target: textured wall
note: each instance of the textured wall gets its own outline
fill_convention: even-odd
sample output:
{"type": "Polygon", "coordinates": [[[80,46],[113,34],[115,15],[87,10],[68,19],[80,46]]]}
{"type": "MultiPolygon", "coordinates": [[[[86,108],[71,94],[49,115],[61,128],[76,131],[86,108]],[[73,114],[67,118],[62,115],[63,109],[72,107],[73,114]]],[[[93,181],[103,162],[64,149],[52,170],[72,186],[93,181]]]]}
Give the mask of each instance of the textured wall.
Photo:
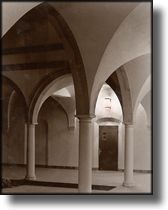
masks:
{"type": "MultiPolygon", "coordinates": [[[[38,121],[39,123],[36,127],[36,164],[42,165],[59,166],[78,166],[78,120],[75,128],[68,128],[68,123],[66,114],[62,108],[55,100],[50,97],[45,102],[42,107],[40,111],[38,121]]],[[[19,100],[16,100],[11,111],[12,112],[11,119],[11,127],[9,131],[10,132],[8,136],[3,132],[4,139],[3,150],[3,163],[24,163],[24,126],[23,109],[19,100]]],[[[141,104],[137,110],[136,121],[134,129],[134,169],[141,170],[150,170],[150,162],[151,154],[150,150],[151,146],[150,135],[150,130],[147,124],[145,112],[141,104]]],[[[93,144],[93,167],[98,168],[99,135],[98,124],[94,121],[93,144]]],[[[122,124],[118,127],[121,132],[119,135],[118,154],[118,165],[119,169],[123,169],[124,165],[124,128],[122,124]]],[[[112,125],[113,123],[106,122],[104,125],[112,125]]]]}
{"type": "Polygon", "coordinates": [[[151,136],[150,138],[151,133],[151,129],[148,124],[146,117],[146,114],[143,107],[140,104],[137,110],[135,126],[134,131],[134,167],[135,169],[146,170],[151,170],[151,136]]]}
{"type": "Polygon", "coordinates": [[[36,132],[37,141],[36,139],[36,153],[37,157],[39,154],[39,158],[35,160],[37,164],[44,164],[45,163],[45,159],[48,159],[48,165],[57,166],[77,166],[78,162],[78,135],[77,130],[79,129],[71,128],[69,130],[67,118],[66,114],[62,108],[54,99],[50,98],[48,98],[43,105],[40,111],[39,115],[39,119],[42,119],[46,121],[48,126],[48,130],[47,134],[44,135],[40,134],[42,127],[40,129],[40,123],[37,127],[36,132]],[[42,146],[45,144],[45,138],[49,139],[48,140],[48,151],[46,151],[46,148],[42,146]],[[43,158],[45,157],[47,152],[48,153],[48,157],[43,158]]]}
{"type": "MultiPolygon", "coordinates": [[[[25,122],[24,113],[24,109],[22,101],[16,93],[11,102],[11,107],[9,115],[9,127],[3,127],[2,134],[2,159],[3,163],[8,163],[23,164],[24,162],[24,126],[25,122]]],[[[7,114],[7,112],[2,114],[6,116],[3,117],[3,125],[5,125],[8,119],[7,114]]]]}

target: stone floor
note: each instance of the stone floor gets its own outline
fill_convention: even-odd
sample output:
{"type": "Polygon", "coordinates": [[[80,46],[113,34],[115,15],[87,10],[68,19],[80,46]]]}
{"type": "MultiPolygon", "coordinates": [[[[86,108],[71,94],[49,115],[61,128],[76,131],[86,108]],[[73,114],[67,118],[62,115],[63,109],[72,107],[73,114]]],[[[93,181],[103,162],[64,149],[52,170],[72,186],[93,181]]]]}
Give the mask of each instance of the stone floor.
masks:
{"type": "MultiPolygon", "coordinates": [[[[151,191],[151,174],[143,173],[134,173],[135,186],[130,188],[124,187],[122,186],[123,180],[123,172],[115,171],[103,171],[93,170],[93,184],[98,185],[115,186],[117,187],[113,189],[108,191],[92,190],[92,193],[109,193],[113,194],[122,193],[150,193],[151,191]]],[[[41,168],[36,168],[36,172],[37,180],[40,181],[58,182],[65,183],[78,183],[77,180],[78,174],[78,170],[63,169],[41,168]]],[[[10,188],[6,188],[1,191],[4,193],[38,193],[78,193],[78,189],[69,188],[41,186],[22,185],[20,186],[10,188]]],[[[9,167],[4,167],[2,171],[2,175],[4,178],[17,179],[23,179],[25,176],[25,168],[21,167],[13,166],[7,166],[9,167]]]]}

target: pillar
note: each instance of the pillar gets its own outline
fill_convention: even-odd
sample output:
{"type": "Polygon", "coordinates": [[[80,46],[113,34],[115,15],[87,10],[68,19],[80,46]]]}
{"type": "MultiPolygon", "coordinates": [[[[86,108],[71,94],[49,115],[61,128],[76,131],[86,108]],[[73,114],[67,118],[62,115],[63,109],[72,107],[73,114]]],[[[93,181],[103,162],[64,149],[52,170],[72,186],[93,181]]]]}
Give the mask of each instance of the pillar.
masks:
{"type": "Polygon", "coordinates": [[[24,130],[24,163],[26,166],[27,160],[27,123],[25,123],[24,130]]]}
{"type": "Polygon", "coordinates": [[[27,170],[26,179],[29,180],[34,180],[36,179],[35,170],[35,124],[31,124],[27,125],[27,135],[28,133],[27,138],[27,170]]]}
{"type": "Polygon", "coordinates": [[[123,185],[127,187],[131,187],[134,186],[133,171],[134,163],[133,159],[134,160],[134,129],[132,124],[125,124],[125,147],[124,164],[124,181],[123,185]]]}
{"type": "Polygon", "coordinates": [[[81,116],[77,116],[79,120],[79,162],[78,181],[78,187],[79,193],[91,193],[92,189],[92,118],[95,116],[89,115],[79,115],[81,116]]]}

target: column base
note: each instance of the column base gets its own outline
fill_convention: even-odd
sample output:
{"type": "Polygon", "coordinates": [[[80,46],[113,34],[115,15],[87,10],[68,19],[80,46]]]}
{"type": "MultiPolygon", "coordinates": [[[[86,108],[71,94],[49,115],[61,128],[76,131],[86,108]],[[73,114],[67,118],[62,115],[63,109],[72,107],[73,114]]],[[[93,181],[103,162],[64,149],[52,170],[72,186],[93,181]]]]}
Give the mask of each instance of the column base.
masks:
{"type": "Polygon", "coordinates": [[[134,187],[135,185],[135,183],[133,182],[123,182],[123,186],[126,187],[134,187]]]}
{"type": "Polygon", "coordinates": [[[81,193],[92,193],[92,186],[90,183],[90,186],[83,186],[82,184],[82,187],[80,183],[78,187],[78,192],[81,193]]]}
{"type": "Polygon", "coordinates": [[[92,193],[92,190],[78,190],[78,193],[81,194],[85,193],[90,194],[92,193]]]}
{"type": "Polygon", "coordinates": [[[36,176],[27,176],[26,175],[25,180],[33,180],[31,181],[36,180],[36,176]]]}

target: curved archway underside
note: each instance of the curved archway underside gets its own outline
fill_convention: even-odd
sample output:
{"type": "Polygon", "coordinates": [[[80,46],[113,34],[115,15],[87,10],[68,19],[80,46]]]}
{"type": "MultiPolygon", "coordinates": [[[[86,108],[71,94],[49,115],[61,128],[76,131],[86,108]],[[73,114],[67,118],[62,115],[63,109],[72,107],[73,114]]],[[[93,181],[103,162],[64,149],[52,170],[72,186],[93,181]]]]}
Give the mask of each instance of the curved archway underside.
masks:
{"type": "MultiPolygon", "coordinates": [[[[61,14],[56,11],[56,8],[45,2],[35,7],[29,11],[11,28],[9,32],[17,26],[17,34],[23,33],[25,43],[29,44],[29,39],[26,35],[31,30],[38,28],[43,28],[44,24],[52,26],[52,30],[54,30],[57,37],[56,41],[60,41],[59,45],[53,47],[63,50],[65,54],[64,60],[60,62],[56,61],[58,63],[42,63],[47,65],[46,68],[54,69],[56,64],[58,68],[53,74],[63,75],[71,72],[73,77],[76,99],[76,114],[85,114],[94,113],[95,102],[97,98],[98,92],[102,83],[106,81],[108,82],[111,74],[120,66],[132,59],[144,54],[149,53],[150,49],[150,31],[149,24],[150,20],[149,13],[150,8],[148,4],[140,4],[125,17],[113,35],[103,55],[96,73],[94,81],[92,85],[92,93],[88,92],[88,84],[87,84],[84,66],[77,43],[69,27],[61,14]],[[135,47],[130,49],[130,45],[134,45],[135,47]],[[139,33],[140,30],[144,33],[139,33]],[[32,24],[35,22],[36,26],[32,24]],[[132,20],[136,19],[136,21],[132,20]]],[[[121,103],[123,108],[124,120],[129,122],[132,121],[132,107],[129,89],[122,88],[123,80],[127,78],[118,70],[117,77],[117,83],[120,85],[115,90],[121,103]],[[123,96],[125,93],[126,97],[123,96]]],[[[50,77],[49,72],[41,78],[33,88],[31,95],[27,96],[30,107],[29,112],[29,120],[31,120],[33,111],[32,111],[38,97],[43,88],[45,88],[49,81],[45,82],[46,78],[50,77]],[[40,88],[36,88],[39,86],[40,84],[40,88]]],[[[20,65],[10,66],[12,65],[4,65],[2,70],[7,72],[13,70],[26,70],[33,66],[30,62],[28,66],[20,65]]],[[[46,51],[55,52],[56,49],[51,48],[48,46],[39,46],[46,51]]],[[[41,68],[39,63],[38,63],[32,68],[41,68]]],[[[9,53],[10,49],[5,49],[3,53],[9,53]]],[[[25,45],[23,50],[29,50],[25,45]]],[[[33,47],[34,53],[35,53],[37,49],[33,47]]],[[[15,52],[19,54],[19,51],[15,52]]],[[[55,75],[53,79],[56,79],[55,75]]],[[[113,87],[117,84],[114,84],[113,87]]]]}
{"type": "MultiPolygon", "coordinates": [[[[26,93],[24,94],[30,106],[29,111],[29,120],[30,122],[33,107],[37,99],[39,94],[42,90],[48,83],[50,81],[54,80],[58,76],[66,74],[71,72],[72,74],[75,89],[75,93],[76,99],[80,98],[80,100],[76,100],[76,113],[81,115],[82,114],[89,114],[89,101],[87,84],[84,66],[82,60],[76,41],[71,31],[63,18],[52,6],[47,3],[42,3],[29,11],[9,30],[3,38],[6,42],[5,41],[7,47],[3,49],[3,55],[17,55],[24,54],[26,59],[28,58],[27,54],[35,58],[28,59],[29,63],[22,63],[10,64],[9,62],[5,63],[2,67],[4,75],[13,74],[11,73],[19,70],[23,72],[33,69],[39,71],[39,69],[45,68],[44,75],[40,74],[41,75],[39,79],[34,86],[29,84],[31,90],[26,96],[26,93]],[[55,32],[55,45],[53,46],[54,39],[52,36],[49,44],[47,43],[46,38],[42,39],[41,44],[37,44],[31,40],[33,40],[32,34],[39,29],[39,35],[46,34],[44,28],[49,27],[55,32]],[[23,39],[22,41],[23,43],[21,47],[13,48],[8,48],[7,37],[10,38],[13,32],[15,32],[15,35],[22,34],[23,39]],[[56,60],[49,60],[51,56],[47,54],[43,56],[44,60],[43,61],[41,57],[40,63],[35,53],[52,53],[52,51],[55,55],[60,53],[61,50],[62,56],[58,55],[56,60]],[[51,74],[49,72],[49,70],[53,70],[51,74]],[[33,62],[30,60],[34,59],[33,62]],[[31,46],[31,42],[33,43],[31,46]]],[[[40,43],[38,36],[36,33],[37,43],[40,43]]],[[[22,89],[23,84],[19,84],[20,88],[22,89]]],[[[20,78],[21,81],[24,78],[20,78]]]]}
{"type": "Polygon", "coordinates": [[[131,94],[130,90],[129,83],[126,73],[124,69],[124,67],[121,67],[115,71],[106,81],[107,84],[113,89],[117,96],[120,102],[122,108],[123,114],[123,121],[129,123],[127,122],[131,123],[133,119],[131,98],[131,94]]]}
{"type": "Polygon", "coordinates": [[[151,43],[150,38],[151,37],[150,32],[150,8],[151,10],[150,4],[147,5],[141,4],[131,12],[129,14],[120,25],[111,39],[102,57],[97,70],[92,88],[91,95],[90,108],[90,112],[93,112],[96,103],[96,99],[102,85],[113,72],[121,66],[130,61],[142,55],[149,54],[151,49],[150,44],[151,43]],[[130,46],[135,46],[131,48],[130,46]]]}

